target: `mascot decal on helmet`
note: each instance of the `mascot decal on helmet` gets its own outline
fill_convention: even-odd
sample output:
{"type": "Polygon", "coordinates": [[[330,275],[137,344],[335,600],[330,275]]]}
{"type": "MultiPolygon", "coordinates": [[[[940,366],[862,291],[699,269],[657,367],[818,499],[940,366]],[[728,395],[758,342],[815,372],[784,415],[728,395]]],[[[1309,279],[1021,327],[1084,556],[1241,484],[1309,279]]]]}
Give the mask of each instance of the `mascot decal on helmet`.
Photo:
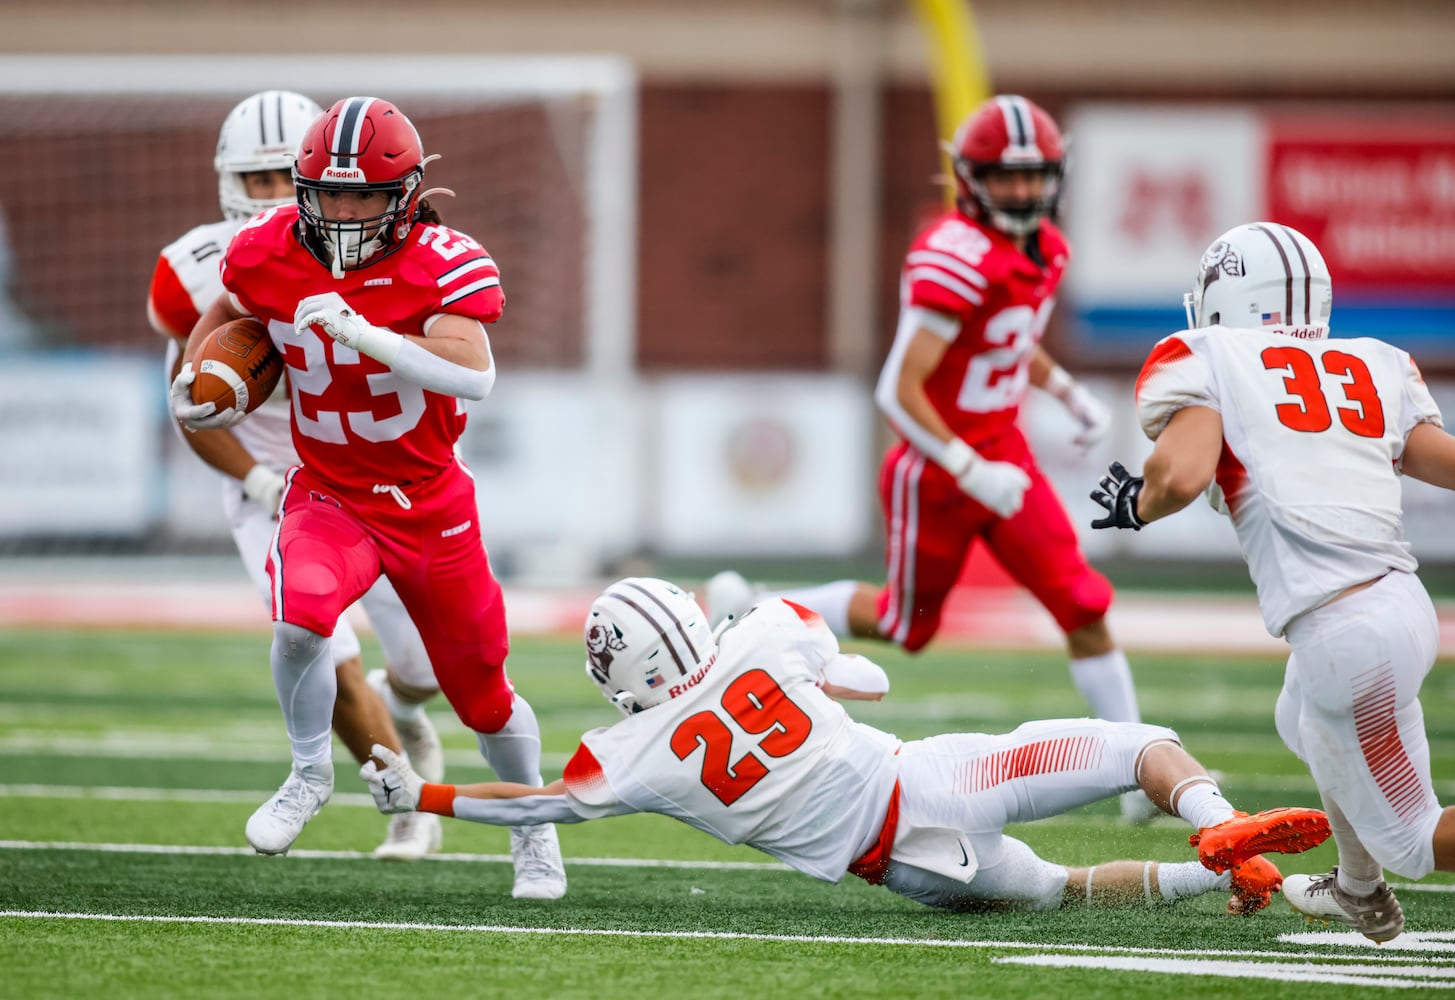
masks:
{"type": "Polygon", "coordinates": [[[585,641],[591,665],[605,678],[609,678],[611,665],[614,658],[614,652],[624,651],[626,647],[620,629],[609,623],[594,623],[588,627],[585,641]]]}
{"type": "Polygon", "coordinates": [[[1228,242],[1220,240],[1211,245],[1205,252],[1200,262],[1203,273],[1203,284],[1204,288],[1218,279],[1220,275],[1227,275],[1231,277],[1240,277],[1244,275],[1243,261],[1236,248],[1228,242]]]}

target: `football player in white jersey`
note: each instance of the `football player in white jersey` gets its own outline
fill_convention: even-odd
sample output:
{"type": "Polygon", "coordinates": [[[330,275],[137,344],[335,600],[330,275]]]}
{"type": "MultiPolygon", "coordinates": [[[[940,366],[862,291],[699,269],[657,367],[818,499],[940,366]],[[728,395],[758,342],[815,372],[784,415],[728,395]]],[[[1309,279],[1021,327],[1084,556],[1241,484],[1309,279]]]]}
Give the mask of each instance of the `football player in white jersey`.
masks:
{"type": "Polygon", "coordinates": [[[1320,791],[1338,849],[1339,865],[1325,876],[1289,876],[1284,895],[1303,914],[1352,926],[1374,941],[1388,941],[1403,930],[1403,912],[1383,878],[1383,868],[1415,880],[1435,870],[1455,871],[1455,807],[1441,807],[1434,794],[1419,690],[1437,655],[1438,620],[1402,531],[1400,473],[1455,490],[1455,439],[1443,431],[1440,413],[1408,353],[1373,338],[1328,340],[1333,284],[1319,249],[1303,234],[1277,223],[1257,222],[1230,229],[1206,250],[1187,302],[1189,329],[1164,339],[1153,349],[1137,380],[1137,413],[1143,429],[1156,444],[1139,478],[1116,462],[1091,496],[1109,511],[1092,526],[1135,529],[1182,509],[1202,494],[1233,522],[1269,633],[1286,638],[1291,650],[1275,717],[1281,738],[1308,766],[1320,791]]]}
{"type": "MultiPolygon", "coordinates": [[[[311,99],[295,93],[271,89],[246,98],[229,113],[221,128],[215,160],[223,220],[200,225],[162,249],[150,286],[146,311],[153,328],[167,339],[168,381],[179,369],[181,349],[201,314],[223,291],[218,267],[231,238],[250,217],[273,206],[293,203],[295,196],[291,170],[296,150],[308,126],[323,112],[311,99]]],[[[419,635],[387,580],[381,580],[362,601],[389,665],[364,677],[359,639],[347,619],[340,619],[331,641],[339,681],[334,716],[334,730],[359,762],[365,760],[374,741],[404,748],[416,770],[444,777],[440,740],[422,705],[439,690],[419,635]]],[[[292,442],[287,386],[281,381],[276,395],[234,428],[184,432],[183,438],[202,460],[223,474],[223,506],[243,565],[266,603],[270,598],[266,563],[286,470],[299,462],[292,442]]],[[[405,822],[393,821],[374,857],[393,860],[413,860],[439,848],[442,833],[437,817],[420,815],[405,822]]]]}
{"type": "Polygon", "coordinates": [[[1281,877],[1260,851],[1304,851],[1327,837],[1327,822],[1317,809],[1281,809],[1249,816],[1236,813],[1206,771],[1183,750],[1172,730],[1142,724],[1076,719],[1027,723],[1008,735],[954,734],[907,742],[855,721],[831,698],[878,698],[889,688],[883,669],[862,657],[844,654],[820,615],[783,599],[762,602],[738,623],[714,636],[693,596],[665,581],[630,577],[612,584],[594,601],[585,623],[586,672],[626,719],[586,733],[560,779],[540,788],[499,782],[457,786],[425,782],[384,747],[373,748],[388,769],[367,761],[362,771],[382,812],[421,810],[490,824],[567,823],[637,812],[664,813],[731,844],[746,843],[813,877],[836,883],[848,872],[928,905],[963,910],[1168,901],[1217,890],[1232,891],[1229,911],[1248,914],[1266,905],[1281,877]],[[1040,859],[1023,843],[1002,833],[1005,825],[1051,816],[1137,787],[1195,828],[1200,862],[1122,861],[1072,869],[1040,859]]]}

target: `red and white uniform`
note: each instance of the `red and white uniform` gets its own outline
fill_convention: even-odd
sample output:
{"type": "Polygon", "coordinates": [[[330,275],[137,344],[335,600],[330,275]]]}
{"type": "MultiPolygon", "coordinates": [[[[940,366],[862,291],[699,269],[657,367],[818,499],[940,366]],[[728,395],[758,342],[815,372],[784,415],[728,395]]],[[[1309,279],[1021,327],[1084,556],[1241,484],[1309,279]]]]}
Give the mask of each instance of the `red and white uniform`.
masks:
{"type": "Polygon", "coordinates": [[[492,323],[501,315],[505,302],[494,260],[472,238],[440,225],[415,225],[402,248],[372,265],[347,272],[338,280],[302,246],[295,235],[298,207],[291,205],[270,210],[249,221],[234,238],[223,264],[222,283],[246,312],[265,322],[286,363],[294,409],[294,442],[302,463],[315,475],[341,487],[370,489],[377,484],[402,486],[426,480],[455,464],[454,445],[463,430],[466,418],[460,401],[425,389],[394,374],[384,364],[341,345],[319,330],[293,331],[293,317],[298,302],[311,295],[335,291],[372,324],[406,335],[427,335],[426,320],[444,312],[492,323]]]}
{"type": "Polygon", "coordinates": [[[1027,723],[1008,735],[950,734],[901,744],[895,737],[853,720],[818,688],[819,672],[838,652],[838,644],[818,615],[787,600],[763,601],[722,636],[717,656],[673,699],[586,734],[564,771],[565,792],[552,800],[453,798],[449,809],[457,818],[509,824],[529,807],[533,821],[572,822],[636,812],[667,814],[729,844],[748,844],[811,876],[835,883],[849,872],[931,905],[956,906],[975,900],[1017,901],[1040,909],[1059,906],[1067,873],[1003,833],[1004,826],[1054,815],[1135,787],[1136,756],[1151,742],[1176,739],[1175,732],[1159,727],[1084,718],[1027,723]]]}
{"type": "Polygon", "coordinates": [[[510,718],[512,696],[504,670],[508,641],[502,596],[481,540],[473,480],[453,450],[466,421],[461,401],[426,389],[313,328],[295,332],[292,321],[300,299],[336,291],[368,322],[404,334],[427,336],[430,317],[447,313],[493,323],[505,304],[498,271],[488,253],[470,237],[439,225],[414,225],[401,249],[338,280],[302,246],[295,234],[298,207],[290,204],[261,214],[244,225],[226,251],[221,281],[240,308],[264,322],[285,360],[292,401],[293,440],[302,465],[291,474],[270,561],[274,617],[327,636],[340,613],[374,583],[381,571],[390,579],[421,634],[439,685],[464,723],[478,732],[494,733],[510,718]],[[294,560],[304,571],[288,572],[294,560]]]}
{"type": "Polygon", "coordinates": [[[1064,632],[1102,619],[1113,597],[1110,583],[1087,564],[1062,503],[1038,467],[1016,420],[1029,383],[1029,366],[1044,333],[1070,250],[1058,228],[1046,221],[1030,239],[1039,243],[1038,261],[1022,251],[1001,232],[952,209],[937,219],[914,240],[901,271],[901,326],[880,378],[881,387],[897,384],[903,355],[926,313],[933,314],[928,330],[948,341],[940,364],[924,383],[928,398],[950,429],[986,459],[1017,464],[1032,478],[1020,512],[1004,520],[964,494],[954,479],[926,456],[938,452],[933,437],[902,412],[885,412],[905,441],[890,451],[881,469],[880,489],[888,533],[888,583],[880,599],[881,631],[909,651],[921,649],[938,630],[943,605],[977,539],[983,539],[1001,564],[1048,609],[1064,632]]]}
{"type": "MultiPolygon", "coordinates": [[[[225,250],[243,222],[228,219],[198,226],[161,250],[148,291],[148,314],[154,329],[168,339],[166,367],[169,377],[177,356],[205,310],[224,292],[219,271],[225,250]]],[[[418,633],[386,578],[380,580],[360,599],[392,670],[408,684],[427,690],[435,686],[433,673],[418,633]]],[[[274,514],[246,497],[238,480],[222,476],[223,509],[243,565],[265,603],[272,605],[267,560],[276,525],[274,514]]],[[[280,380],[274,395],[230,431],[255,460],[281,474],[299,462],[292,440],[290,409],[286,380],[280,380]]],[[[361,644],[347,617],[339,617],[331,640],[334,663],[343,663],[361,654],[361,644]]]]}
{"type": "Polygon", "coordinates": [[[1302,340],[1281,333],[1213,326],[1169,336],[1154,347],[1137,380],[1137,408],[1143,429],[1154,441],[1181,408],[1200,405],[1220,412],[1225,441],[1208,501],[1232,519],[1270,633],[1287,638],[1292,650],[1276,713],[1280,736],[1308,765],[1321,791],[1336,801],[1369,851],[1387,868],[1414,879],[1433,870],[1432,833],[1441,811],[1431,787],[1429,757],[1418,693],[1438,649],[1438,622],[1403,534],[1399,469],[1407,436],[1421,421],[1441,425],[1440,413],[1409,354],[1375,339],[1302,340]],[[1336,600],[1348,588],[1373,580],[1374,586],[1336,600]]]}

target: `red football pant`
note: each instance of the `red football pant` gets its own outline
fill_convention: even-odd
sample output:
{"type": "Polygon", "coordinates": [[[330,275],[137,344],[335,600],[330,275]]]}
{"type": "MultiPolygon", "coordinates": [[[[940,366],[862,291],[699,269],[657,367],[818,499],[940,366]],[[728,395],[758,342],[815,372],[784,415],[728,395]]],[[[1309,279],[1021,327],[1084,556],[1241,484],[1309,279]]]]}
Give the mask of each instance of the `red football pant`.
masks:
{"type": "Polygon", "coordinates": [[[285,621],[330,636],[339,615],[365,592],[381,573],[389,578],[420,633],[441,689],[463,723],[475,732],[492,733],[504,726],[512,712],[513,694],[504,668],[509,646],[502,590],[491,570],[480,533],[473,478],[458,462],[428,481],[404,488],[412,506],[406,511],[391,494],[326,485],[302,466],[292,471],[269,561],[274,621],[285,621]]]}
{"type": "Polygon", "coordinates": [[[887,531],[885,587],[879,598],[880,633],[910,652],[922,648],[938,632],[945,603],[977,541],[982,540],[1007,572],[1038,599],[1065,633],[1101,620],[1109,608],[1114,593],[1108,580],[1088,564],[1059,496],[1039,469],[1020,430],[1015,428],[975,447],[984,458],[1017,464],[1032,478],[1020,512],[1004,520],[964,493],[948,473],[904,442],[889,450],[881,469],[880,490],[887,531]]]}

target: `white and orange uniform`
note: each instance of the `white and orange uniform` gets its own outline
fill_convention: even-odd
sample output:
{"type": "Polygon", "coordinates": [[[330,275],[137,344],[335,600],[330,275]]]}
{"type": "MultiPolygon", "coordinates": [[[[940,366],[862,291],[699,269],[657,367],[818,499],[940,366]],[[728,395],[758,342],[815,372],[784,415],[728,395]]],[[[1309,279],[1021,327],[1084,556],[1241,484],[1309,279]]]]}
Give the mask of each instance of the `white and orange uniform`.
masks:
{"type": "Polygon", "coordinates": [[[1089,719],[1036,722],[1005,735],[955,734],[908,742],[856,721],[819,689],[825,666],[839,654],[837,642],[818,615],[787,600],[763,602],[723,635],[717,656],[689,677],[671,700],[585,734],[564,772],[564,793],[508,799],[439,796],[444,786],[427,786],[420,807],[484,823],[574,822],[642,811],[672,816],[727,843],[750,845],[813,877],[836,883],[848,872],[930,905],[965,909],[992,900],[1040,908],[1059,907],[1067,870],[1037,858],[1025,845],[1002,834],[1004,825],[1050,816],[1135,787],[1135,760],[1146,744],[1177,737],[1165,728],[1089,719]]]}
{"type": "Polygon", "coordinates": [[[1335,800],[1370,853],[1386,868],[1413,879],[1433,870],[1432,834],[1441,811],[1431,785],[1428,747],[1418,692],[1437,655],[1438,625],[1431,601],[1414,572],[1417,564],[1403,535],[1399,469],[1407,436],[1421,421],[1441,425],[1441,415],[1409,354],[1375,339],[1307,340],[1281,332],[1213,327],[1168,336],[1153,349],[1137,381],[1137,408],[1143,429],[1154,441],[1180,408],[1203,405],[1220,413],[1225,441],[1208,501],[1231,518],[1255,586],[1269,633],[1286,638],[1292,648],[1276,713],[1280,736],[1308,766],[1322,792],[1335,800]],[[1368,589],[1334,600],[1352,586],[1378,580],[1368,589]]]}
{"type": "Polygon", "coordinates": [[[923,648],[938,630],[944,605],[973,546],[983,541],[1000,564],[1041,602],[1065,633],[1102,620],[1114,596],[1110,582],[1087,563],[1063,504],[1037,463],[1016,421],[1029,384],[1029,366],[1044,333],[1071,250],[1058,229],[1047,221],[1030,238],[1036,256],[1021,251],[1004,233],[957,210],[947,211],[918,235],[907,254],[900,282],[901,315],[896,338],[879,377],[876,401],[904,441],[890,450],[882,464],[879,488],[886,525],[886,585],[879,599],[880,631],[909,652],[923,648]],[[953,477],[928,457],[939,453],[938,440],[897,403],[897,387],[906,349],[921,327],[948,342],[941,361],[923,384],[928,400],[951,431],[986,459],[1016,464],[1031,478],[1020,512],[1003,519],[965,494],[953,477]]]}
{"type": "MultiPolygon", "coordinates": [[[[161,250],[149,287],[147,310],[152,327],[167,339],[166,368],[169,382],[173,365],[201,315],[223,291],[219,270],[223,254],[242,221],[225,220],[198,226],[161,250]]],[[[383,578],[360,599],[391,669],[408,685],[427,690],[437,686],[422,641],[389,582],[383,578]]],[[[266,604],[272,605],[266,564],[268,551],[277,523],[272,512],[246,497],[239,480],[222,476],[223,508],[237,549],[249,577],[266,604]]],[[[273,396],[230,431],[256,461],[282,474],[299,462],[293,445],[287,382],[281,379],[273,396]]],[[[331,639],[333,660],[337,665],[360,655],[361,647],[356,632],[344,616],[339,618],[331,639]]]]}

